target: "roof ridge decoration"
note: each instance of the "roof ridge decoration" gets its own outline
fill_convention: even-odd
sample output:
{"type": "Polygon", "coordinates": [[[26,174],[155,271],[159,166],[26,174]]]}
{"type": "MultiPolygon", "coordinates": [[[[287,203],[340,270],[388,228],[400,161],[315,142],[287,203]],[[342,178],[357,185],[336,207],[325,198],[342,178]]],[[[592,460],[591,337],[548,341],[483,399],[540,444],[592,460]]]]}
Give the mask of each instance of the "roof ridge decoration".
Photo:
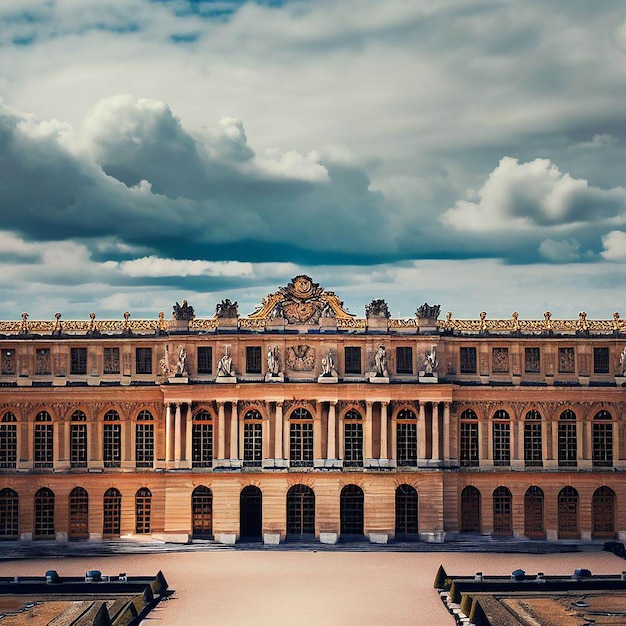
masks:
{"type": "Polygon", "coordinates": [[[249,319],[262,320],[277,318],[284,318],[289,324],[318,324],[321,317],[331,317],[340,320],[348,320],[353,319],[354,315],[345,310],[343,304],[334,292],[325,290],[312,280],[309,276],[302,274],[293,277],[289,284],[263,299],[261,306],[249,315],[249,319]]]}

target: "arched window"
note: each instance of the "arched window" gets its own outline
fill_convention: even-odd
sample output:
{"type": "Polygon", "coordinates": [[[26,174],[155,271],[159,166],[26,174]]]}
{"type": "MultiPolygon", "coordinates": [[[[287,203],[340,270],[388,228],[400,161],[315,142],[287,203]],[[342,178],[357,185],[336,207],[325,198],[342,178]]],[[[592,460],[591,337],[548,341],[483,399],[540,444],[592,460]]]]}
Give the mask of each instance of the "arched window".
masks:
{"type": "Polygon", "coordinates": [[[136,534],[151,534],[151,501],[152,495],[149,489],[144,487],[139,489],[136,493],[135,500],[135,530],[136,534]]]}
{"type": "Polygon", "coordinates": [[[121,531],[121,493],[115,488],[110,488],[104,493],[103,504],[103,535],[108,537],[113,536],[119,536],[121,531]]]}
{"type": "Polygon", "coordinates": [[[499,409],[494,413],[492,422],[493,432],[493,462],[494,466],[506,466],[510,465],[511,452],[510,449],[510,418],[507,410],[499,409]]]}
{"type": "Polygon", "coordinates": [[[347,485],[342,489],[340,497],[340,532],[342,536],[349,535],[363,535],[364,529],[364,494],[362,489],[355,485],[347,485]]]}
{"type": "Polygon", "coordinates": [[[262,431],[262,416],[258,410],[253,409],[247,411],[244,416],[243,453],[243,466],[259,468],[262,467],[263,452],[262,431]]]}
{"type": "Polygon", "coordinates": [[[143,410],[137,415],[136,434],[136,468],[149,468],[153,467],[154,461],[154,428],[153,417],[149,410],[143,410]]]}
{"type": "Polygon", "coordinates": [[[205,410],[200,410],[193,416],[192,433],[192,467],[212,467],[213,461],[213,427],[211,414],[205,410]]]}
{"type": "Polygon", "coordinates": [[[121,426],[119,413],[115,410],[109,410],[104,414],[103,435],[103,459],[105,468],[117,468],[121,466],[121,426]]]}
{"type": "Polygon", "coordinates": [[[12,540],[19,538],[19,498],[17,492],[9,488],[4,488],[0,490],[0,539],[12,540]]]}
{"type": "Polygon", "coordinates": [[[16,469],[17,463],[17,421],[15,415],[11,412],[6,412],[0,421],[0,469],[16,469]]]}
{"type": "Polygon", "coordinates": [[[564,488],[559,492],[558,499],[558,534],[559,538],[579,538],[579,522],[578,517],[579,499],[578,492],[573,487],[569,486],[564,488]]]}
{"type": "Polygon", "coordinates": [[[36,493],[34,499],[34,539],[55,539],[54,515],[55,501],[55,494],[48,488],[41,488],[36,493]]]}
{"type": "Polygon", "coordinates": [[[396,417],[396,458],[398,467],[415,467],[417,464],[418,453],[417,432],[417,417],[412,410],[405,408],[399,411],[396,417]]]}
{"type": "Polygon", "coordinates": [[[604,486],[597,489],[594,493],[592,499],[592,536],[595,538],[602,538],[607,539],[615,537],[615,492],[609,488],[604,486]]]}
{"type": "Polygon", "coordinates": [[[397,487],[395,493],[395,532],[396,538],[402,538],[408,536],[414,537],[419,533],[418,520],[418,494],[416,489],[412,485],[402,484],[397,487]]]}
{"type": "Polygon", "coordinates": [[[259,539],[262,534],[262,491],[256,486],[250,485],[243,488],[240,494],[240,535],[241,539],[259,539]]]}
{"type": "Polygon", "coordinates": [[[558,453],[558,463],[559,467],[576,467],[577,463],[577,434],[576,415],[572,410],[568,409],[561,413],[559,418],[557,435],[558,453]]]}
{"type": "Polygon", "coordinates": [[[299,484],[291,487],[287,493],[287,534],[292,537],[312,537],[315,532],[315,496],[313,490],[305,485],[299,484]]]}
{"type": "Polygon", "coordinates": [[[513,534],[512,523],[512,495],[510,491],[507,487],[502,486],[495,489],[493,493],[493,531],[494,535],[504,535],[508,536],[513,534]]]}
{"type": "Polygon", "coordinates": [[[524,425],[524,461],[526,467],[540,467],[543,465],[542,456],[542,429],[541,414],[536,410],[531,410],[526,413],[524,425]]]}
{"type": "Polygon", "coordinates": [[[35,416],[34,437],[34,454],[33,459],[35,468],[53,468],[53,445],[54,435],[51,415],[46,411],[41,411],[35,416]]]}
{"type": "Polygon", "coordinates": [[[343,467],[363,467],[363,431],[362,416],[357,410],[351,409],[344,416],[344,456],[343,467]]]}
{"type": "Polygon", "coordinates": [[[194,536],[202,536],[207,537],[212,536],[213,532],[212,527],[212,492],[207,486],[197,486],[192,493],[192,532],[194,536]]]}
{"type": "Polygon", "coordinates": [[[475,467],[479,466],[479,448],[478,425],[478,419],[476,413],[471,409],[467,409],[460,415],[460,434],[459,445],[460,465],[463,467],[475,467]]]}
{"type": "Polygon", "coordinates": [[[524,512],[525,534],[528,537],[540,538],[545,537],[544,518],[544,493],[538,486],[530,486],[525,494],[524,501],[524,512]]]}
{"type": "Polygon", "coordinates": [[[83,487],[75,487],[70,494],[69,503],[69,538],[86,538],[89,536],[88,529],[88,519],[89,515],[88,504],[88,493],[83,487]]]}
{"type": "Polygon", "coordinates": [[[480,532],[481,526],[481,495],[479,490],[472,486],[466,486],[461,493],[461,532],[480,532]]]}
{"type": "Polygon", "coordinates": [[[613,464],[613,427],[611,414],[605,410],[601,410],[594,415],[592,426],[592,463],[594,467],[611,467],[613,464]]]}
{"type": "Polygon", "coordinates": [[[290,414],[290,467],[313,467],[313,416],[306,408],[298,407],[290,414]]]}
{"type": "Polygon", "coordinates": [[[87,435],[86,414],[81,410],[75,410],[71,416],[70,431],[70,466],[73,468],[82,468],[87,467],[87,435]]]}

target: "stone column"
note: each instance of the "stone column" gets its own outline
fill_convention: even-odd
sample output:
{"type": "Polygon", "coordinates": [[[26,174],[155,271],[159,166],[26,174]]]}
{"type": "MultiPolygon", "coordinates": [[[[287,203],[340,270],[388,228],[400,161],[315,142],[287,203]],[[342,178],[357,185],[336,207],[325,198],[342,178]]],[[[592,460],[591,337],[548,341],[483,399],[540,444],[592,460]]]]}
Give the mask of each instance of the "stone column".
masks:
{"type": "Polygon", "coordinates": [[[380,443],[380,460],[388,460],[388,402],[381,402],[381,420],[380,443]]]}
{"type": "Polygon", "coordinates": [[[269,431],[270,433],[269,424],[269,415],[267,418],[263,418],[262,421],[262,465],[263,467],[269,457],[269,447],[270,449],[269,440],[269,431]]]}
{"type": "Polygon", "coordinates": [[[432,413],[432,460],[440,460],[439,432],[439,402],[433,402],[432,413]]]}
{"type": "Polygon", "coordinates": [[[493,421],[490,419],[488,419],[487,428],[488,433],[487,442],[487,459],[491,465],[493,462],[493,421]]]}
{"type": "Polygon", "coordinates": [[[314,461],[314,466],[322,465],[321,458],[322,460],[322,430],[321,417],[322,403],[318,401],[316,403],[316,410],[313,423],[313,429],[314,461]]]}
{"type": "Polygon", "coordinates": [[[182,430],[181,407],[180,403],[175,403],[175,413],[174,436],[174,460],[176,464],[176,468],[180,466],[182,447],[182,430]]]}
{"type": "Polygon", "coordinates": [[[217,448],[217,460],[223,460],[225,457],[225,402],[218,402],[218,419],[217,448]]]}
{"type": "Polygon", "coordinates": [[[396,417],[391,419],[390,428],[391,426],[391,449],[389,458],[392,462],[391,465],[395,468],[395,463],[397,459],[397,412],[396,417]]]}
{"type": "Polygon", "coordinates": [[[577,453],[577,457],[578,465],[580,465],[582,461],[585,457],[584,432],[584,422],[578,418],[576,421],[576,433],[577,453]]]}
{"type": "Polygon", "coordinates": [[[230,449],[229,456],[231,460],[239,458],[238,457],[238,405],[237,401],[233,401],[231,405],[230,430],[230,449]]]}
{"type": "Polygon", "coordinates": [[[283,402],[276,402],[274,421],[274,455],[275,459],[284,459],[283,450],[283,402]]]}
{"type": "Polygon", "coordinates": [[[425,405],[423,401],[419,401],[418,420],[418,460],[425,460],[426,450],[426,439],[425,416],[425,405]]]}
{"type": "MultiPolygon", "coordinates": [[[[98,418],[93,424],[95,431],[95,439],[89,448],[88,461],[91,460],[98,461],[101,467],[103,463],[103,427],[104,425],[103,418],[98,418]]],[[[120,442],[122,446],[120,461],[124,459],[123,443],[124,439],[122,437],[120,442]]],[[[120,431],[124,430],[120,426],[120,431]]],[[[87,439],[91,440],[91,436],[87,439]]]]}
{"type": "Polygon", "coordinates": [[[548,419],[544,416],[541,423],[542,435],[542,461],[544,467],[548,467],[552,464],[555,468],[558,464],[558,421],[553,421],[552,426],[553,426],[551,434],[552,454],[549,454],[549,443],[550,443],[548,419]]]}
{"type": "Polygon", "coordinates": [[[329,405],[328,422],[327,449],[327,459],[334,459],[338,458],[336,448],[336,401],[330,401],[329,405]]]}
{"type": "Polygon", "coordinates": [[[445,462],[450,459],[450,402],[444,402],[443,419],[443,437],[442,458],[445,462]]]}
{"type": "Polygon", "coordinates": [[[185,453],[186,463],[188,468],[192,468],[193,464],[192,451],[193,418],[192,408],[192,404],[190,401],[187,406],[185,440],[186,438],[185,453]]]}
{"type": "Polygon", "coordinates": [[[373,407],[373,402],[368,400],[366,403],[366,413],[364,427],[364,437],[365,449],[364,451],[366,463],[372,460],[373,456],[373,448],[372,441],[373,437],[372,433],[373,429],[372,427],[373,413],[372,409],[373,407]]]}
{"type": "Polygon", "coordinates": [[[165,460],[166,464],[172,460],[171,447],[171,406],[169,402],[166,405],[166,416],[165,439],[165,460]]]}
{"type": "Polygon", "coordinates": [[[280,419],[281,427],[283,438],[282,455],[282,459],[287,460],[290,458],[290,423],[285,421],[281,405],[280,415],[280,419]]]}
{"type": "Polygon", "coordinates": [[[61,425],[60,421],[55,421],[52,423],[53,431],[53,468],[58,468],[63,464],[60,458],[60,441],[62,434],[61,429],[61,425]]]}

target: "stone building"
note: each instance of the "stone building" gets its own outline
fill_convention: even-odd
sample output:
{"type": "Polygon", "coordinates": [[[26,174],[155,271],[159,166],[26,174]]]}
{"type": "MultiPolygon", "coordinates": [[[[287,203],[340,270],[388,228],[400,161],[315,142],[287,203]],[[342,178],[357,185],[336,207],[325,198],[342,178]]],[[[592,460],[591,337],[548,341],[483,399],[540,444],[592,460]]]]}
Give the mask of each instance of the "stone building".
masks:
{"type": "Polygon", "coordinates": [[[398,538],[436,542],[465,533],[557,540],[626,538],[625,329],[618,313],[608,320],[554,320],[548,312],[542,320],[490,320],[484,312],[476,320],[439,319],[439,306],[421,305],[412,319],[391,319],[384,300],[373,300],[360,320],[346,311],[337,295],[298,275],[286,286],[267,296],[255,312],[242,318],[235,302],[222,301],[211,319],[199,319],[186,301],[174,307],[173,319],[133,320],[127,312],[121,320],[64,321],[58,313],[53,321],[0,321],[0,538],[28,540],[148,536],[176,541],[209,536],[223,542],[260,538],[269,543],[313,536],[326,543],[361,535],[379,543],[398,538]]]}

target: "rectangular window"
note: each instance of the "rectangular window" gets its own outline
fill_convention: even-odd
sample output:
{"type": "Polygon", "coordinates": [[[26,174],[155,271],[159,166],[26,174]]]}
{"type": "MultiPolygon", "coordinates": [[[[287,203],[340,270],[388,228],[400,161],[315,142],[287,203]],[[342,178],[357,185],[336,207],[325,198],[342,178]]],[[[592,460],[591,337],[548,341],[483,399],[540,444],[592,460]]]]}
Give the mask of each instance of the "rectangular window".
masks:
{"type": "Polygon", "coordinates": [[[345,370],[344,368],[345,374],[361,374],[361,347],[344,347],[345,370]]]}
{"type": "Polygon", "coordinates": [[[363,425],[359,422],[344,422],[344,456],[343,467],[363,467],[363,425]]]}
{"type": "Polygon", "coordinates": [[[530,374],[540,374],[540,347],[529,347],[525,349],[525,373],[530,374]]]}
{"type": "Polygon", "coordinates": [[[53,468],[53,428],[52,424],[35,424],[34,431],[34,468],[53,468]]]}
{"type": "Polygon", "coordinates": [[[103,432],[103,457],[104,467],[109,468],[117,468],[121,466],[121,424],[117,423],[104,423],[103,432]]]}
{"type": "Polygon", "coordinates": [[[494,347],[492,350],[492,370],[494,374],[503,373],[509,373],[509,357],[508,348],[498,347],[494,347]]]}
{"type": "Polygon", "coordinates": [[[400,467],[413,467],[417,465],[417,424],[413,422],[409,423],[399,422],[397,425],[397,465],[400,467]]]}
{"type": "Polygon", "coordinates": [[[559,421],[557,434],[558,456],[558,467],[577,467],[577,440],[576,423],[567,421],[559,421]]]}
{"type": "Polygon", "coordinates": [[[262,424],[249,422],[244,424],[243,449],[243,467],[262,467],[262,424]]]}
{"type": "Polygon", "coordinates": [[[36,350],[35,373],[37,375],[51,375],[51,369],[50,348],[40,348],[36,350]]]}
{"type": "Polygon", "coordinates": [[[302,423],[293,421],[290,425],[290,467],[313,467],[313,423],[309,422],[302,423]]]}
{"type": "Polygon", "coordinates": [[[474,422],[461,422],[460,427],[460,463],[462,467],[479,467],[479,462],[478,429],[478,424],[474,422]]]}
{"type": "Polygon", "coordinates": [[[262,351],[260,346],[246,346],[246,374],[262,374],[262,351]]]}
{"type": "Polygon", "coordinates": [[[197,374],[212,374],[212,347],[201,346],[197,348],[197,374]]]}
{"type": "Polygon", "coordinates": [[[574,347],[566,347],[564,348],[558,348],[558,369],[559,373],[575,373],[575,364],[574,347]]]}
{"type": "Polygon", "coordinates": [[[10,375],[15,374],[15,354],[14,350],[4,349],[1,352],[1,375],[10,375]]]}
{"type": "Polygon", "coordinates": [[[154,461],[154,426],[155,425],[141,422],[136,424],[136,468],[152,468],[154,461]]]}
{"type": "Polygon", "coordinates": [[[72,424],[70,428],[70,464],[72,468],[78,468],[87,467],[87,428],[85,424],[72,424]]]}
{"type": "Polygon", "coordinates": [[[136,374],[152,374],[152,348],[136,348],[136,374]]]}
{"type": "Polygon", "coordinates": [[[71,364],[70,373],[74,375],[83,375],[87,373],[87,348],[81,347],[76,348],[71,348],[71,364]]]}
{"type": "Polygon", "coordinates": [[[527,421],[524,425],[524,459],[526,467],[540,467],[543,465],[542,458],[542,426],[540,421],[527,421]]]}
{"type": "Polygon", "coordinates": [[[607,374],[610,372],[609,367],[609,347],[600,347],[598,348],[594,348],[594,374],[607,374]]]}
{"type": "Polygon", "coordinates": [[[477,366],[476,347],[460,347],[460,372],[467,374],[475,374],[477,371],[477,366]]]}
{"type": "Polygon", "coordinates": [[[396,347],[396,370],[397,374],[413,374],[413,366],[412,347],[396,347]]]}
{"type": "Polygon", "coordinates": [[[120,354],[119,347],[104,347],[104,361],[103,374],[120,374],[120,354]]]}
{"type": "Polygon", "coordinates": [[[14,423],[0,423],[0,469],[15,469],[17,461],[17,425],[14,423]]]}
{"type": "Polygon", "coordinates": [[[202,422],[193,424],[192,429],[192,467],[211,467],[213,458],[213,427],[211,423],[202,422]]]}

